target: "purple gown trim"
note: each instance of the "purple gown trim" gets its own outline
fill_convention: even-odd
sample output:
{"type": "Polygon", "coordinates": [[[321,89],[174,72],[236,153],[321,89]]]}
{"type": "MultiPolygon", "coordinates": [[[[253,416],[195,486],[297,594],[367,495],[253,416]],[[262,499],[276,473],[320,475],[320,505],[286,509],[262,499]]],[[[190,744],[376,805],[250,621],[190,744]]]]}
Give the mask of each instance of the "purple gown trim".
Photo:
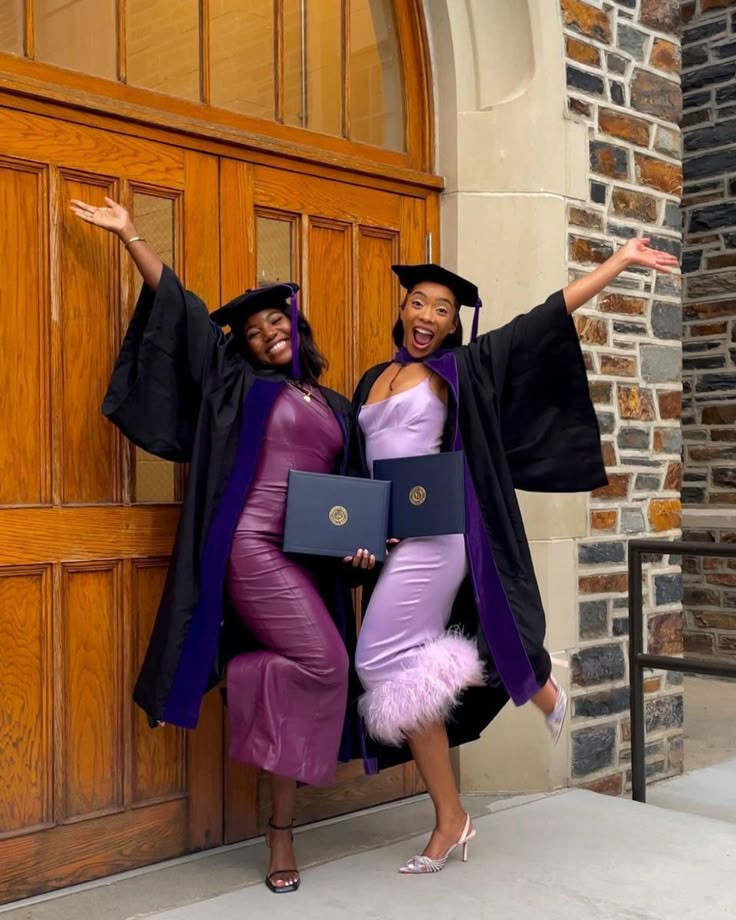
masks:
{"type": "MultiPolygon", "coordinates": [[[[465,544],[480,625],[502,682],[514,703],[519,706],[527,702],[540,688],[522,640],[516,620],[498,571],[481,512],[469,467],[466,458],[464,467],[466,518],[465,544]]],[[[442,351],[428,358],[424,363],[445,381],[453,394],[456,406],[453,450],[463,450],[462,435],[459,426],[459,383],[456,359],[450,351],[442,351]]],[[[396,359],[407,362],[413,360],[406,350],[402,349],[396,359]]]]}
{"type": "Polygon", "coordinates": [[[223,594],[230,548],[238,519],[255,474],[266,423],[283,383],[256,378],[244,397],[240,434],[234,463],[222,497],[219,501],[203,546],[200,565],[201,578],[198,605],[192,610],[190,623],[179,659],[175,677],[168,694],[163,721],[193,729],[197,725],[201,703],[216,656],[223,613],[223,594]]]}
{"type": "MultiPolygon", "coordinates": [[[[196,728],[202,698],[206,690],[216,656],[223,615],[223,596],[231,545],[238,520],[255,475],[266,425],[273,406],[284,384],[257,377],[244,397],[241,426],[235,458],[225,489],[216,509],[202,549],[199,601],[193,611],[174,679],[168,694],[162,721],[188,728],[196,728]]],[[[366,751],[363,725],[356,730],[356,715],[346,718],[340,745],[339,760],[346,762],[356,756],[354,739],[357,733],[366,772],[377,773],[377,766],[366,751]]],[[[336,587],[333,607],[339,631],[346,639],[348,614],[342,592],[336,587]]],[[[336,418],[342,430],[345,447],[341,472],[346,473],[348,432],[345,420],[335,412],[336,418]]]]}

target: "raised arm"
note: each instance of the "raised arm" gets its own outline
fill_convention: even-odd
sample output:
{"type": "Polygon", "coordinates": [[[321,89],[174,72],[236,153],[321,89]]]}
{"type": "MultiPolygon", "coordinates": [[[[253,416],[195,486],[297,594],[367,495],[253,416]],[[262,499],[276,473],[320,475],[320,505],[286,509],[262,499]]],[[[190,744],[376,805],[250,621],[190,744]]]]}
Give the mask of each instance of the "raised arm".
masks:
{"type": "Polygon", "coordinates": [[[572,282],[562,290],[568,313],[572,313],[577,309],[599,294],[625,270],[630,267],[635,266],[647,268],[662,272],[669,273],[679,264],[677,257],[668,253],[649,248],[650,238],[636,238],[629,241],[597,268],[586,275],[572,282]]]}
{"type": "Polygon", "coordinates": [[[163,264],[161,260],[137,231],[130,218],[129,212],[121,205],[112,199],[105,196],[106,207],[97,207],[75,199],[70,200],[71,211],[78,217],[87,222],[117,235],[131,256],[145,283],[154,291],[158,289],[163,270],[163,264]]]}
{"type": "Polygon", "coordinates": [[[119,236],[131,255],[144,280],[115,364],[102,407],[103,414],[131,440],[150,453],[168,460],[188,461],[191,457],[204,392],[207,385],[217,386],[232,372],[240,373],[240,366],[230,360],[225,332],[211,320],[206,306],[195,294],[184,289],[177,277],[139,236],[126,209],[112,199],[106,198],[106,207],[98,208],[78,200],[70,202],[73,213],[84,221],[119,236]]]}

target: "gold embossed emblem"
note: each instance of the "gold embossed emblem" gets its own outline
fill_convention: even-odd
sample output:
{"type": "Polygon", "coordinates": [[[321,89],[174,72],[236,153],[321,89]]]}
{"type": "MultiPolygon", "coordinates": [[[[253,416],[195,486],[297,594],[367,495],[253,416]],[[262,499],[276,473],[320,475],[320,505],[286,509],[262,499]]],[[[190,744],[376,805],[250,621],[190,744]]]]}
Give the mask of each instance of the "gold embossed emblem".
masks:
{"type": "Polygon", "coordinates": [[[427,495],[426,490],[421,486],[417,485],[410,490],[409,499],[412,505],[416,506],[420,506],[426,501],[427,495]]]}
{"type": "Polygon", "coordinates": [[[332,524],[336,526],[342,526],[346,524],[349,516],[346,508],[337,504],[331,508],[329,512],[329,519],[332,524]]]}

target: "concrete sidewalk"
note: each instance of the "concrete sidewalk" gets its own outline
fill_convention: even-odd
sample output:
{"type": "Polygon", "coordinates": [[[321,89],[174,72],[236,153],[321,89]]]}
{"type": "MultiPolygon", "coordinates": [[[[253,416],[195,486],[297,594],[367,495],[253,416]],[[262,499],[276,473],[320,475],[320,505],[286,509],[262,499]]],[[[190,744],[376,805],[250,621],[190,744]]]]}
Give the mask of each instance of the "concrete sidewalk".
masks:
{"type": "Polygon", "coordinates": [[[736,681],[719,680],[703,677],[689,676],[684,679],[685,708],[684,713],[685,757],[684,764],[685,770],[690,773],[729,760],[736,760],[736,681]]]}
{"type": "Polygon", "coordinates": [[[715,818],[720,821],[736,824],[736,758],[732,760],[686,774],[650,787],[647,791],[647,803],[679,812],[715,818]]]}
{"type": "Polygon", "coordinates": [[[447,920],[538,920],[695,920],[736,918],[736,879],[732,870],[736,856],[736,836],[732,826],[712,819],[687,815],[579,791],[569,791],[477,819],[478,836],[472,844],[467,865],[455,858],[442,873],[427,877],[403,877],[396,872],[399,865],[422,846],[422,838],[395,843],[304,871],[302,889],[294,895],[275,896],[260,884],[173,911],[151,915],[151,920],[235,920],[267,913],[271,920],[295,917],[303,920],[343,920],[348,916],[365,920],[425,920],[434,916],[447,920]]]}
{"type": "MultiPolygon", "coordinates": [[[[0,919],[7,920],[125,920],[132,917],[142,917],[213,898],[221,894],[262,884],[268,855],[261,837],[245,842],[209,850],[0,907],[0,919]]],[[[300,866],[305,869],[415,837],[432,826],[434,811],[427,796],[419,796],[310,825],[296,830],[296,848],[300,866]]],[[[538,798],[537,796],[498,797],[483,795],[462,796],[464,806],[475,819],[499,810],[519,807],[538,798]]]]}
{"type": "MultiPolygon", "coordinates": [[[[575,790],[547,796],[538,795],[501,800],[471,795],[463,800],[475,820],[478,835],[472,844],[467,865],[454,856],[444,871],[434,876],[408,877],[397,874],[398,866],[421,849],[432,821],[432,807],[425,797],[305,828],[297,836],[297,849],[303,869],[301,890],[293,895],[273,896],[262,883],[266,855],[261,840],[190,857],[22,904],[0,908],[3,920],[127,920],[239,920],[266,912],[271,920],[335,920],[349,916],[362,920],[541,920],[736,920],[736,832],[732,823],[575,790]]],[[[668,795],[677,799],[691,794],[699,775],[673,780],[668,795]]],[[[728,789],[729,777],[725,765],[721,781],[728,789]]],[[[657,787],[656,799],[670,784],[657,787]]]]}

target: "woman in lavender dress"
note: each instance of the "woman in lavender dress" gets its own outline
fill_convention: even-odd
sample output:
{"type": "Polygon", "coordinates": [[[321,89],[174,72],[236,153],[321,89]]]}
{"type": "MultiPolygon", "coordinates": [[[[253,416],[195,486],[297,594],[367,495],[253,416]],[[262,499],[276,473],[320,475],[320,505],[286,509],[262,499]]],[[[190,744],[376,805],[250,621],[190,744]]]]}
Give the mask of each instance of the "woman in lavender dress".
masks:
{"type": "Polygon", "coordinates": [[[439,872],[454,849],[461,845],[464,858],[475,831],[461,804],[449,757],[449,746],[475,740],[510,698],[519,706],[530,700],[543,712],[553,741],[560,738],[567,706],[566,695],[551,675],[551,660],[544,647],[545,619],[515,491],[582,492],[606,484],[599,433],[576,331],[569,314],[603,290],[627,267],[637,265],[670,272],[677,258],[648,248],[648,240],[632,240],[596,270],[549,297],[545,303],[497,330],[477,337],[479,297],[475,285],[436,265],[393,267],[407,293],[393,335],[399,351],[393,362],[372,368],[360,381],[354,398],[360,459],[368,476],[375,460],[461,450],[465,453],[466,534],[407,539],[392,550],[368,598],[356,652],[356,669],[365,691],[359,705],[368,732],[378,743],[377,764],[389,766],[413,757],[436,808],[436,825],[425,850],[402,867],[403,874],[439,872]],[[459,306],[476,306],[470,346],[462,346],[459,306]]]}
{"type": "MultiPolygon", "coordinates": [[[[272,806],[266,840],[272,852],[265,882],[274,893],[294,892],[300,885],[292,832],[297,782],[323,786],[333,783],[338,759],[352,759],[345,721],[353,615],[349,582],[338,570],[342,563],[309,566],[284,555],[282,542],[289,469],[325,473],[345,471],[351,406],[342,396],[318,385],[326,362],[316,348],[309,325],[296,306],[296,284],[278,284],[242,294],[210,316],[204,304],[183,286],[138,234],[123,206],[107,198],[103,208],[73,200],[71,209],[80,219],[119,235],[145,282],[112,376],[102,411],[136,444],[162,458],[190,463],[190,473],[167,583],[135,691],[136,702],[147,712],[151,726],[172,724],[194,729],[204,691],[219,680],[218,655],[226,660],[227,697],[232,730],[231,756],[270,773],[272,806]],[[220,640],[239,632],[229,620],[235,615],[247,634],[246,650],[220,640]]],[[[356,568],[371,568],[375,559],[360,549],[351,560],[356,568]]]]}

